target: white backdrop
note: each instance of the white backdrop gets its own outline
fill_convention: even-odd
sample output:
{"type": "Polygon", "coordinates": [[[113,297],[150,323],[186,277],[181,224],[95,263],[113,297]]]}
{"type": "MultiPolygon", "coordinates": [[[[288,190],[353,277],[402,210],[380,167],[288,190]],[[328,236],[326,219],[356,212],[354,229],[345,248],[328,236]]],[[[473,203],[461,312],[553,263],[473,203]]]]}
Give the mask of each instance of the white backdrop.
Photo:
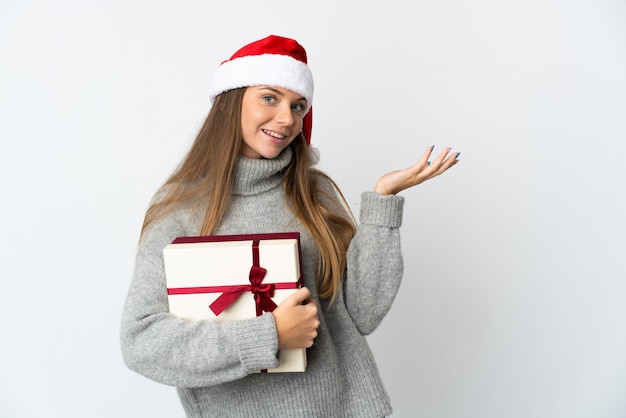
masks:
{"type": "Polygon", "coordinates": [[[405,2],[318,1],[314,2],[107,0],[0,1],[0,175],[1,189],[0,416],[10,418],[53,417],[183,417],[174,389],[155,383],[124,368],[118,341],[119,320],[131,274],[140,226],[149,198],[186,151],[207,110],[208,86],[216,66],[245,43],[272,33],[296,38],[307,48],[316,83],[313,141],[323,154],[320,166],[339,182],[356,212],[361,191],[371,189],[381,173],[413,164],[428,146],[452,146],[461,153],[462,162],[440,178],[408,191],[402,232],[407,272],[393,310],[370,339],[395,408],[394,417],[457,418],[621,418],[626,416],[626,173],[626,4],[620,0],[433,1],[405,2]]]}

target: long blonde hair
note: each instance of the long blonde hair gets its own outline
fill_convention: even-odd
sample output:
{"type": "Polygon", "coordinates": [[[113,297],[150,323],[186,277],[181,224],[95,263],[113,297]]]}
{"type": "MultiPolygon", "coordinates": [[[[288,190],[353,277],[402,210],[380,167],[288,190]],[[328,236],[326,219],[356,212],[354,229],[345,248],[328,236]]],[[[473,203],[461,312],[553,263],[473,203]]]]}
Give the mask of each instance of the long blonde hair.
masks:
{"type": "MultiPolygon", "coordinates": [[[[230,204],[235,169],[242,142],[241,117],[242,98],[246,88],[239,88],[222,93],[217,97],[194,142],[180,164],[160,189],[164,195],[150,206],[146,213],[142,229],[142,236],[147,227],[170,212],[182,206],[190,205],[197,210],[204,210],[204,219],[199,235],[211,235],[218,227],[230,204]]],[[[317,288],[320,298],[336,300],[342,275],[346,267],[346,253],[355,231],[355,220],[343,195],[335,183],[324,173],[312,167],[305,138],[301,133],[290,143],[293,153],[292,161],[287,167],[283,183],[289,206],[312,236],[320,254],[317,278],[317,288]],[[323,178],[334,187],[336,193],[324,192],[318,183],[323,178]]]]}

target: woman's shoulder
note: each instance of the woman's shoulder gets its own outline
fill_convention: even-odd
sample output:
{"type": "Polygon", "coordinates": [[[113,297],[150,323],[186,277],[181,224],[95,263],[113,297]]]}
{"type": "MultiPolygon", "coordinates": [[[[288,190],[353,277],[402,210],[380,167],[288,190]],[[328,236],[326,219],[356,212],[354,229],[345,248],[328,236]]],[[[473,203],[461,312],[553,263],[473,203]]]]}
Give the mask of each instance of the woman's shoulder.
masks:
{"type": "MultiPolygon", "coordinates": [[[[180,201],[173,204],[166,210],[162,212],[147,226],[142,235],[142,241],[147,243],[151,242],[159,246],[172,241],[174,239],[181,236],[187,236],[196,234],[198,229],[198,211],[194,209],[194,205],[189,202],[180,201]]],[[[154,207],[166,199],[171,188],[170,186],[163,186],[153,196],[150,201],[150,207],[154,207]]]]}

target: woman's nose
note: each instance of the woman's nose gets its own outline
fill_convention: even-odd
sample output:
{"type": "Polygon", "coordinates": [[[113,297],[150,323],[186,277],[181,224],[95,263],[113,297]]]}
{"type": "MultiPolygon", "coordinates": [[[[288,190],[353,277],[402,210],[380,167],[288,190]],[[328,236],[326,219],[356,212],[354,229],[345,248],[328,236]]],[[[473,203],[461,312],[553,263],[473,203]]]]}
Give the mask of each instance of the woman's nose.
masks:
{"type": "Polygon", "coordinates": [[[290,105],[280,105],[277,110],[276,120],[282,124],[285,125],[290,125],[294,123],[294,120],[291,107],[290,105]]]}

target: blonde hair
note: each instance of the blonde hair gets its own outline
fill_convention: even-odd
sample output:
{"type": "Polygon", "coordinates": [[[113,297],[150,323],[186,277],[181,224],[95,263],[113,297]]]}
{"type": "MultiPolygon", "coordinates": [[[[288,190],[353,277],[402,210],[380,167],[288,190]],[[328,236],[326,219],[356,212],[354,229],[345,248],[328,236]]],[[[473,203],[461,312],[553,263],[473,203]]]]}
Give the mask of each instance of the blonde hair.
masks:
{"type": "MultiPolygon", "coordinates": [[[[217,229],[230,204],[236,161],[239,156],[242,142],[241,117],[242,98],[246,88],[239,88],[223,93],[218,96],[186,156],[160,189],[164,196],[151,205],[146,212],[142,229],[142,236],[149,225],[180,207],[190,205],[197,210],[204,210],[204,218],[199,235],[211,235],[217,229]]],[[[293,152],[292,160],[286,170],[283,184],[289,206],[312,236],[320,254],[317,276],[317,289],[320,298],[336,300],[341,279],[346,267],[346,253],[355,231],[356,222],[343,195],[334,181],[324,173],[312,167],[305,137],[300,133],[290,145],[293,152]],[[328,181],[337,193],[331,193],[323,190],[319,182],[324,180],[328,181]]]]}

